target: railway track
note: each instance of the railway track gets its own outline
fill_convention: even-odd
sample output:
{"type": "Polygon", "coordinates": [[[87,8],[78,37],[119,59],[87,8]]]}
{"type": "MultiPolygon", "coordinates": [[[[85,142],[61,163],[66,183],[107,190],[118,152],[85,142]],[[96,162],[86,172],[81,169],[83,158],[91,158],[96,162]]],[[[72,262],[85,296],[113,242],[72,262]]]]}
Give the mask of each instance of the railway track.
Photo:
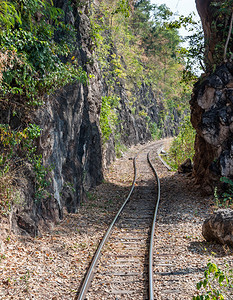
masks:
{"type": "Polygon", "coordinates": [[[159,202],[160,194],[160,183],[151,158],[157,155],[158,148],[162,146],[160,141],[151,145],[136,155],[133,160],[134,174],[134,178],[131,189],[127,198],[116,215],[99,245],[77,295],[75,300],[94,299],[147,299],[154,300],[153,281],[153,256],[155,225],[159,202]],[[157,192],[155,189],[155,181],[157,181],[157,192]]]}

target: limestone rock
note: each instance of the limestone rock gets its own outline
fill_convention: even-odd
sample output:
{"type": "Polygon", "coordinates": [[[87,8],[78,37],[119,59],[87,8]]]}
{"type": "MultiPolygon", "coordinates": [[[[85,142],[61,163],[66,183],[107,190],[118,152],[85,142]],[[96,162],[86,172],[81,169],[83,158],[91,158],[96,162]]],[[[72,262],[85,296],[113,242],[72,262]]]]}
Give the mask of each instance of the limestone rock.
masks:
{"type": "Polygon", "coordinates": [[[193,174],[196,179],[196,183],[201,185],[202,189],[206,186],[210,186],[213,189],[221,176],[229,177],[233,177],[233,144],[232,140],[233,124],[233,92],[232,88],[233,84],[233,70],[232,65],[228,63],[217,68],[214,74],[202,78],[195,86],[191,101],[191,121],[197,133],[195,144],[195,155],[193,160],[194,164],[193,174]]]}
{"type": "Polygon", "coordinates": [[[27,233],[34,237],[37,233],[37,227],[36,223],[33,219],[29,217],[29,215],[25,213],[20,213],[22,214],[18,215],[17,222],[18,226],[22,229],[27,233]]]}
{"type": "Polygon", "coordinates": [[[227,244],[231,246],[233,246],[233,210],[229,209],[219,209],[212,215],[207,219],[204,222],[202,229],[202,233],[204,238],[208,241],[214,241],[221,244],[227,244]]]}
{"type": "MultiPolygon", "coordinates": [[[[44,130],[39,140],[38,149],[43,155],[43,165],[51,167],[50,176],[51,182],[50,189],[51,197],[43,201],[43,207],[40,208],[40,214],[44,215],[46,214],[52,219],[58,210],[61,218],[63,208],[73,213],[77,212],[78,205],[82,200],[87,189],[100,183],[103,177],[102,170],[102,158],[101,135],[99,125],[99,118],[101,106],[101,93],[102,87],[100,71],[96,60],[89,62],[92,52],[92,40],[89,33],[90,29],[90,21],[86,14],[90,1],[86,1],[79,10],[73,10],[72,21],[78,33],[77,37],[77,41],[74,45],[74,55],[88,74],[95,74],[89,80],[88,85],[77,82],[69,84],[48,98],[45,106],[38,110],[35,115],[35,122],[44,130]]],[[[53,5],[64,10],[66,18],[70,19],[69,1],[65,0],[55,0],[53,5]]]]}

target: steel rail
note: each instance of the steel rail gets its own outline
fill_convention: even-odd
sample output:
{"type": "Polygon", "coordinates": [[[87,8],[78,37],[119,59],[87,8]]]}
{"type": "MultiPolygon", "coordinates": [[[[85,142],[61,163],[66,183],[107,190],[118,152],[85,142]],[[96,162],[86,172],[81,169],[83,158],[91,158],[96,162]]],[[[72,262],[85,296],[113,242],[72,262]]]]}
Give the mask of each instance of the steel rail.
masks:
{"type": "Polygon", "coordinates": [[[157,152],[158,156],[160,160],[169,171],[173,170],[172,169],[162,158],[161,155],[160,155],[163,148],[164,147],[160,147],[157,152]]]}
{"type": "Polygon", "coordinates": [[[157,217],[158,210],[160,198],[160,181],[156,171],[151,162],[150,157],[150,152],[148,152],[147,157],[148,162],[156,178],[157,184],[158,193],[157,194],[157,201],[154,214],[153,220],[151,228],[150,249],[149,247],[149,300],[154,300],[153,280],[153,251],[154,241],[155,229],[155,225],[157,217]]]}
{"type": "Polygon", "coordinates": [[[137,173],[136,165],[136,161],[137,155],[136,155],[133,160],[134,170],[134,179],[132,184],[131,189],[125,201],[119,210],[104,236],[99,245],[92,260],[91,264],[87,272],[84,280],[80,290],[79,294],[75,296],[75,300],[84,300],[89,287],[91,283],[93,273],[96,266],[100,257],[101,251],[107,240],[112,230],[112,229],[116,222],[120,214],[129,200],[135,186],[137,173]]]}

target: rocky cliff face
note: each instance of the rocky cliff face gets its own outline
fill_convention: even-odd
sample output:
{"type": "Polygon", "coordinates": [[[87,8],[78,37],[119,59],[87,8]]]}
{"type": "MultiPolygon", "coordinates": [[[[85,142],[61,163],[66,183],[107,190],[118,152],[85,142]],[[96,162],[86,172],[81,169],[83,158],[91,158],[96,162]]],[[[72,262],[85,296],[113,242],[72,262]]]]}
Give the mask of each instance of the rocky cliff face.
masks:
{"type": "MultiPolygon", "coordinates": [[[[169,136],[169,137],[177,135],[179,131],[178,127],[182,118],[182,117],[176,108],[171,109],[165,108],[163,99],[164,95],[159,94],[156,89],[149,85],[143,83],[139,89],[136,85],[135,88],[135,97],[137,100],[135,103],[136,111],[136,115],[140,117],[140,112],[144,110],[149,118],[151,124],[156,124],[157,128],[159,131],[159,136],[164,138],[169,136]]],[[[142,127],[142,129],[147,127],[145,118],[142,117],[140,120],[145,122],[142,127]]],[[[153,130],[149,130],[149,138],[151,138],[151,132],[153,135],[153,130]]],[[[140,136],[144,139],[143,135],[140,136]]]]}
{"type": "Polygon", "coordinates": [[[135,83],[134,88],[130,90],[131,98],[136,99],[134,103],[130,105],[130,100],[127,94],[127,89],[124,81],[121,81],[121,85],[116,85],[115,89],[115,93],[120,99],[117,111],[117,115],[118,119],[116,129],[117,134],[119,137],[113,134],[104,146],[104,166],[108,166],[116,157],[115,148],[116,140],[120,138],[119,142],[128,147],[140,143],[144,143],[152,139],[154,134],[157,138],[177,135],[179,131],[178,128],[182,117],[175,108],[171,111],[167,110],[164,105],[161,99],[163,95],[158,95],[157,91],[150,86],[142,82],[141,86],[139,88],[135,83]]]}
{"type": "Polygon", "coordinates": [[[129,103],[129,99],[126,92],[125,85],[121,85],[116,92],[120,97],[119,108],[118,108],[120,124],[117,129],[121,134],[123,144],[129,146],[145,141],[148,141],[151,137],[150,131],[148,129],[145,121],[140,115],[140,111],[144,110],[141,106],[146,107],[143,103],[139,93],[135,86],[135,98],[136,100],[133,106],[130,107],[129,103]],[[135,113],[132,112],[133,108],[135,108],[135,113]]]}
{"type": "MultiPolygon", "coordinates": [[[[56,166],[52,171],[54,195],[60,207],[66,206],[69,212],[75,212],[79,203],[82,199],[84,190],[101,182],[102,178],[102,162],[101,139],[99,125],[99,119],[101,104],[101,80],[97,62],[92,59],[92,41],[90,37],[90,24],[87,16],[89,4],[88,2],[73,11],[74,15],[68,15],[77,29],[78,43],[75,54],[88,75],[92,74],[94,77],[90,78],[87,85],[78,84],[78,83],[68,86],[62,91],[50,98],[50,105],[40,112],[39,117],[44,132],[40,145],[45,158],[45,163],[56,166]]],[[[65,11],[67,17],[68,1],[59,1],[55,4],[60,7],[65,11]]]]}
{"type": "Polygon", "coordinates": [[[197,132],[195,144],[194,169],[194,174],[198,182],[208,193],[212,191],[214,186],[221,176],[232,177],[233,175],[233,112],[233,66],[230,62],[217,68],[215,72],[211,75],[206,77],[198,82],[195,87],[191,102],[191,120],[193,125],[197,132]]]}
{"type": "MultiPolygon", "coordinates": [[[[71,13],[68,0],[56,0],[53,5],[63,9],[65,15],[66,23],[71,23],[77,29],[77,43],[73,55],[78,59],[79,63],[87,73],[95,76],[89,78],[88,84],[82,84],[77,82],[67,86],[53,95],[48,97],[45,105],[34,113],[33,121],[42,128],[42,134],[38,141],[37,146],[38,152],[42,154],[44,166],[50,170],[46,179],[51,182],[48,191],[48,195],[35,204],[33,192],[33,169],[29,166],[25,173],[24,183],[19,180],[19,184],[22,188],[22,193],[21,197],[24,204],[15,209],[12,219],[13,224],[13,228],[16,232],[18,227],[33,235],[37,233],[38,227],[43,220],[49,219],[53,221],[62,216],[65,208],[69,212],[76,212],[79,204],[85,197],[85,191],[101,182],[103,177],[102,172],[102,152],[101,137],[99,125],[99,118],[101,106],[101,94],[102,88],[99,70],[97,62],[92,57],[92,51],[93,45],[90,36],[90,24],[87,16],[89,5],[88,1],[83,2],[79,7],[75,8],[75,5],[71,13]]],[[[60,38],[59,35],[55,38],[60,38]]]]}

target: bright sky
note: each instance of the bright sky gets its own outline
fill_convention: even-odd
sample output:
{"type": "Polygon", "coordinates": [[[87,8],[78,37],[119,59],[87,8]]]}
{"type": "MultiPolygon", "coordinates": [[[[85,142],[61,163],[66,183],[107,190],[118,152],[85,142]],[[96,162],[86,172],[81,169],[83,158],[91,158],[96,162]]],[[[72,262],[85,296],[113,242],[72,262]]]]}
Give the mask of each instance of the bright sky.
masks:
{"type": "MultiPolygon", "coordinates": [[[[165,4],[170,8],[172,12],[177,13],[180,15],[188,16],[190,13],[195,12],[195,14],[197,17],[198,20],[199,18],[196,8],[195,0],[151,0],[152,5],[153,4],[162,5],[160,4],[165,4]]],[[[181,28],[180,33],[182,36],[189,34],[183,29],[182,30],[181,28]]]]}
{"type": "Polygon", "coordinates": [[[151,3],[161,5],[161,4],[165,4],[174,12],[178,12],[179,14],[186,15],[194,11],[197,15],[195,0],[151,0],[151,3]]]}

